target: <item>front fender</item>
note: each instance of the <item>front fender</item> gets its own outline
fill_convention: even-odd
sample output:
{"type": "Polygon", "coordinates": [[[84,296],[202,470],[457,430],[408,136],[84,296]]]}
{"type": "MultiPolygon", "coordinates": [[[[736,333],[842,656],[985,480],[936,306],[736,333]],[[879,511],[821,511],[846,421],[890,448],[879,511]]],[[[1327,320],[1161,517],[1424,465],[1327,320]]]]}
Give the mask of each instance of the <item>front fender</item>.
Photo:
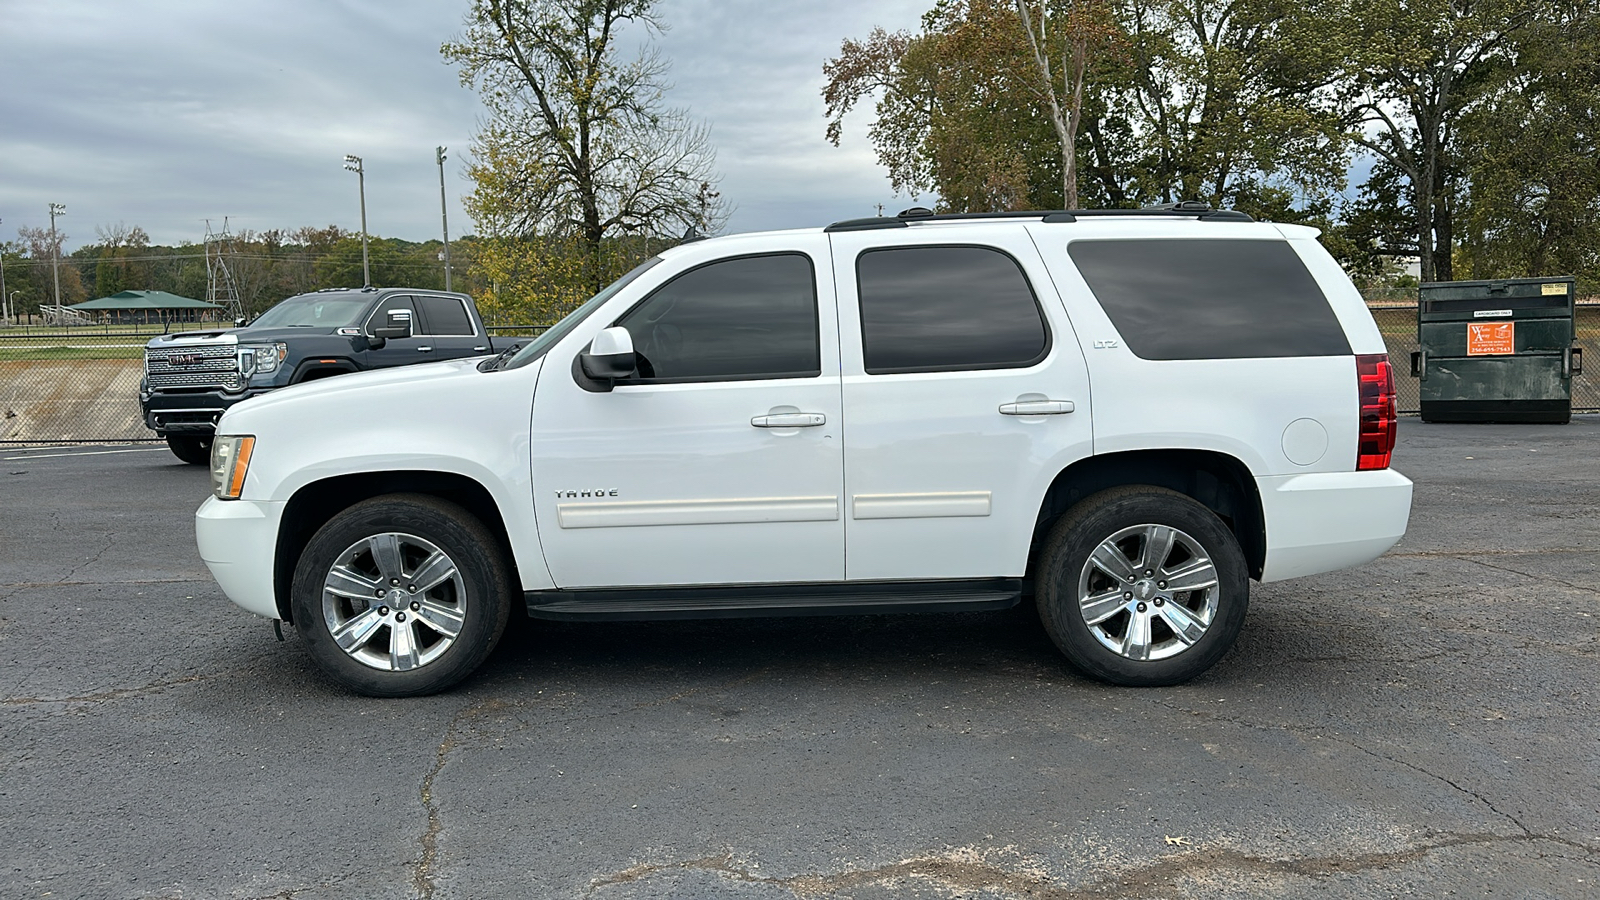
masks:
{"type": "Polygon", "coordinates": [[[480,373],[468,362],[415,367],[404,377],[387,378],[361,374],[330,379],[327,390],[318,381],[233,407],[218,424],[218,433],[254,435],[256,440],[242,495],[246,499],[286,503],[299,491],[317,482],[342,476],[401,471],[429,471],[461,476],[482,485],[498,508],[526,590],[552,586],[539,543],[533,511],[529,430],[538,365],[502,372],[480,373]],[[421,369],[433,370],[433,377],[417,377],[421,369]]]}

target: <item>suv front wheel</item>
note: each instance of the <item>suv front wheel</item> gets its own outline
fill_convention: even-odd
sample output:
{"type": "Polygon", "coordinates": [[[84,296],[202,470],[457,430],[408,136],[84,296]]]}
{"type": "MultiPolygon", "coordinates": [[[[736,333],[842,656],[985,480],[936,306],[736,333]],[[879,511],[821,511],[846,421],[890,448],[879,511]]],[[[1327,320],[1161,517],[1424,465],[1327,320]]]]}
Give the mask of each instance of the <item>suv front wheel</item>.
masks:
{"type": "Polygon", "coordinates": [[[395,494],[362,501],[335,516],[314,534],[297,563],[291,595],[295,623],[315,663],[334,680],[357,693],[377,697],[415,696],[444,690],[463,679],[488,658],[508,620],[511,581],[497,541],[477,519],[458,506],[427,495],[395,494]]]}
{"type": "Polygon", "coordinates": [[[1230,648],[1241,629],[1248,602],[1248,577],[1245,559],[1234,534],[1211,510],[1184,494],[1152,486],[1125,486],[1100,492],[1075,505],[1051,530],[1038,563],[1037,603],[1046,632],[1073,665],[1092,677],[1118,685],[1159,686],[1186,682],[1207,670],[1230,648]]]}

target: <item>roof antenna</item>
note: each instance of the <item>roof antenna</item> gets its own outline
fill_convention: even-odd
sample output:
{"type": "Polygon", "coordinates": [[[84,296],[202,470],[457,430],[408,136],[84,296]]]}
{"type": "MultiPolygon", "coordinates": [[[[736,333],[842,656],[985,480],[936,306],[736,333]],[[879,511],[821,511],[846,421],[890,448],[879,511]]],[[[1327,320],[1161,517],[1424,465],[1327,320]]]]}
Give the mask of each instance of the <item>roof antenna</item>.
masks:
{"type": "Polygon", "coordinates": [[[689,243],[705,239],[705,235],[701,234],[693,224],[689,224],[680,240],[680,243],[689,243]]]}

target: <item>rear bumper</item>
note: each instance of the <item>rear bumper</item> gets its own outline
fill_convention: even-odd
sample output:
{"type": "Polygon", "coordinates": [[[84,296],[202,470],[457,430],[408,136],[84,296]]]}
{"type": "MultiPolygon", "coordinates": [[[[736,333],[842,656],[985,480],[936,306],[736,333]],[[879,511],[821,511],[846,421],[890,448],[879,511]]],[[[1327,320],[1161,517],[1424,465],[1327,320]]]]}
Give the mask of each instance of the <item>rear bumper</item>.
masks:
{"type": "Polygon", "coordinates": [[[248,611],[271,618],[280,618],[276,600],[274,580],[274,560],[278,528],[285,503],[279,502],[240,500],[223,501],[210,496],[196,512],[196,540],[201,557],[228,598],[248,611]]]}
{"type": "Polygon", "coordinates": [[[1376,471],[1306,474],[1257,478],[1266,528],[1267,552],[1262,581],[1267,582],[1337,570],[1363,564],[1383,554],[1405,534],[1411,505],[1412,483],[1400,473],[1388,469],[1376,471]]]}

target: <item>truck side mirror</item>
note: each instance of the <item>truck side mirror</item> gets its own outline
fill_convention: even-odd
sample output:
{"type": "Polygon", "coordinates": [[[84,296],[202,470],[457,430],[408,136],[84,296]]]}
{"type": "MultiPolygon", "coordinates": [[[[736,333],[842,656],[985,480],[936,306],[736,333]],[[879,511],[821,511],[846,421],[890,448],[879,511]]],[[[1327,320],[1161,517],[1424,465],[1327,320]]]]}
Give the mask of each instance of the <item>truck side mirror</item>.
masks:
{"type": "Polygon", "coordinates": [[[630,333],[624,327],[609,327],[597,334],[590,346],[579,358],[579,365],[584,375],[600,384],[602,390],[610,390],[615,380],[633,375],[637,367],[637,360],[630,333]]]}
{"type": "Polygon", "coordinates": [[[384,325],[374,328],[371,336],[385,340],[392,339],[409,338],[413,335],[412,324],[412,315],[409,310],[401,309],[391,309],[386,311],[386,321],[384,325]]]}

